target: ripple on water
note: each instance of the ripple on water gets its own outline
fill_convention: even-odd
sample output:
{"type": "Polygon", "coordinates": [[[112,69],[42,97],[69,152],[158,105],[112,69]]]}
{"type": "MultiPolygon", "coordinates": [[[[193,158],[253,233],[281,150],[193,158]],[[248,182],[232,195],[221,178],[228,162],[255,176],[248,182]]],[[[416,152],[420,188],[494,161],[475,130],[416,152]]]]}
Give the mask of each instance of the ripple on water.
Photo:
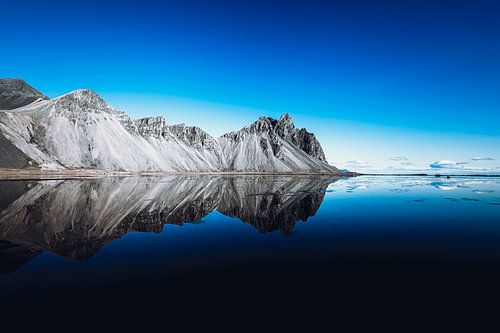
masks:
{"type": "Polygon", "coordinates": [[[467,201],[476,202],[480,201],[480,200],[473,198],[462,198],[463,201],[467,201]]]}
{"type": "Polygon", "coordinates": [[[492,190],[479,190],[477,189],[472,191],[476,194],[490,194],[496,191],[492,190]]]}
{"type": "Polygon", "coordinates": [[[404,193],[409,192],[409,189],[390,189],[391,192],[398,193],[404,193]]]}

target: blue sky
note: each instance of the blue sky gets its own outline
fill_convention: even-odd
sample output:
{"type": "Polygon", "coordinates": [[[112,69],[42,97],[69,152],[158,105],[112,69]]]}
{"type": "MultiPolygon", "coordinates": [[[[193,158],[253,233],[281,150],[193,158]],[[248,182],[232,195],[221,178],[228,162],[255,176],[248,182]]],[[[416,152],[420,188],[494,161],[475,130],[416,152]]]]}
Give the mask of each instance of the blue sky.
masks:
{"type": "Polygon", "coordinates": [[[467,1],[206,1],[49,1],[2,2],[2,49],[0,53],[0,76],[22,78],[51,97],[79,88],[90,88],[98,92],[111,104],[137,117],[162,114],[172,123],[181,122],[200,126],[213,135],[240,128],[262,115],[278,117],[282,113],[289,112],[298,124],[317,134],[331,163],[358,171],[433,170],[454,172],[471,171],[500,172],[500,127],[500,2],[491,0],[467,1]]]}

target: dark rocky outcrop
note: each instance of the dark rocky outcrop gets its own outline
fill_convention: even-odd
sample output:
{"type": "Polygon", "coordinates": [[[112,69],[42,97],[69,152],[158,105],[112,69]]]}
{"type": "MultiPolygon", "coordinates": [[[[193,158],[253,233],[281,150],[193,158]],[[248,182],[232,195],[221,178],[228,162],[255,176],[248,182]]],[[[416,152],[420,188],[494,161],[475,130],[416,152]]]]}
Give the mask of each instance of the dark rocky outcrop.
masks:
{"type": "Polygon", "coordinates": [[[316,138],[314,134],[309,132],[304,128],[298,129],[296,128],[292,119],[288,113],[286,113],[281,116],[279,120],[275,122],[274,132],[283,139],[288,142],[298,147],[307,154],[321,161],[326,161],[324,153],[322,148],[319,142],[316,138]]]}
{"type": "Polygon", "coordinates": [[[0,110],[9,110],[18,108],[29,104],[34,102],[38,100],[46,100],[49,98],[43,94],[26,83],[24,80],[15,78],[7,78],[3,79],[0,79],[0,110]]]}
{"type": "Polygon", "coordinates": [[[144,137],[164,138],[167,137],[167,133],[165,117],[159,116],[157,117],[150,117],[138,119],[135,122],[139,133],[144,137]]]}
{"type": "Polygon", "coordinates": [[[168,126],[169,131],[178,138],[185,143],[190,146],[200,149],[204,148],[205,149],[213,150],[218,144],[216,140],[207,133],[198,127],[194,126],[188,126],[184,124],[177,124],[168,126]]]}
{"type": "Polygon", "coordinates": [[[0,168],[6,168],[19,169],[23,168],[27,166],[30,160],[28,156],[27,156],[13,144],[0,132],[0,168]]]}

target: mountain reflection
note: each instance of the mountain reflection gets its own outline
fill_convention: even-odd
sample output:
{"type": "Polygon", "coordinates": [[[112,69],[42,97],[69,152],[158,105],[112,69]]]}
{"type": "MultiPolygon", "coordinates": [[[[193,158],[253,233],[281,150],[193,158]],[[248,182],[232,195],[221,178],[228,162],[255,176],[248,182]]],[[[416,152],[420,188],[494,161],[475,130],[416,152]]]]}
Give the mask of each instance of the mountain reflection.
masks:
{"type": "Polygon", "coordinates": [[[231,217],[237,218],[264,233],[278,230],[284,235],[291,235],[298,220],[304,221],[317,212],[324,197],[326,187],[336,179],[320,177],[258,176],[171,176],[161,178],[153,177],[101,178],[103,179],[28,182],[16,181],[2,182],[0,189],[0,271],[12,271],[43,251],[48,250],[72,260],[86,260],[104,245],[130,232],[161,232],[165,224],[180,225],[197,222],[214,210],[231,217]]]}

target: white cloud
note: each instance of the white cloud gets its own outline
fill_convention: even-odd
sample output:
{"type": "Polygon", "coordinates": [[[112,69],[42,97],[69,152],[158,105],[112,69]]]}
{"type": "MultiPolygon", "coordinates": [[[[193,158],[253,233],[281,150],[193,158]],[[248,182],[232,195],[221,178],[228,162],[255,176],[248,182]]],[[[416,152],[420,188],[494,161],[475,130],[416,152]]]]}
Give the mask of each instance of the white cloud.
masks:
{"type": "Polygon", "coordinates": [[[469,163],[470,162],[457,162],[449,160],[441,160],[430,164],[430,167],[434,169],[463,169],[463,166],[469,163]]]}
{"type": "Polygon", "coordinates": [[[394,157],[389,159],[389,160],[394,161],[408,161],[409,159],[407,157],[403,156],[396,156],[394,157]]]}
{"type": "Polygon", "coordinates": [[[348,168],[368,168],[372,168],[372,164],[371,166],[367,161],[361,160],[352,160],[344,162],[344,166],[348,168]]]}
{"type": "Polygon", "coordinates": [[[498,173],[498,167],[486,167],[473,165],[469,165],[469,162],[457,162],[449,160],[441,160],[433,163],[429,165],[431,169],[454,170],[462,172],[467,172],[490,173],[498,173]]]}
{"type": "Polygon", "coordinates": [[[471,160],[476,161],[493,161],[494,159],[490,157],[486,157],[479,156],[471,158],[471,160]]]}

